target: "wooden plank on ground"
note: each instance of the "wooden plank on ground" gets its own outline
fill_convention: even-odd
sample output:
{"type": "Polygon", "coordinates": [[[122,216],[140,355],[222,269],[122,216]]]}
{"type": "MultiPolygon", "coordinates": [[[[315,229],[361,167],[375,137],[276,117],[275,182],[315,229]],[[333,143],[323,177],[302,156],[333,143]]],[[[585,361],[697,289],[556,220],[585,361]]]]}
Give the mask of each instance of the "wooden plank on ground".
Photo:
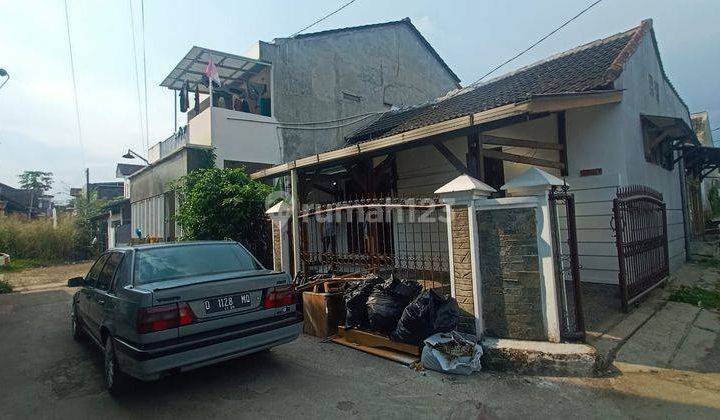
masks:
{"type": "Polygon", "coordinates": [[[350,342],[369,347],[389,349],[417,356],[420,356],[420,350],[418,346],[393,341],[386,337],[381,335],[366,331],[349,328],[342,326],[338,326],[338,336],[345,339],[350,342]]]}
{"type": "Polygon", "coordinates": [[[419,361],[419,357],[410,355],[403,353],[376,347],[364,346],[347,340],[341,337],[335,337],[330,340],[342,345],[374,355],[409,366],[419,361]]]}

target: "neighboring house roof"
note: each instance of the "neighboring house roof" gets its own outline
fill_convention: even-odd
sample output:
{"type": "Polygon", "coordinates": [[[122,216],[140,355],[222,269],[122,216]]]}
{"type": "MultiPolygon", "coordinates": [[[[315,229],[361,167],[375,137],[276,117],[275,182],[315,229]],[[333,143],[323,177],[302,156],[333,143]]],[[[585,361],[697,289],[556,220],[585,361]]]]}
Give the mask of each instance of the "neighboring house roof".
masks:
{"type": "Polygon", "coordinates": [[[121,178],[127,177],[145,167],[145,165],[138,165],[132,164],[118,163],[116,169],[116,177],[121,178]]]}
{"type": "MultiPolygon", "coordinates": [[[[651,32],[654,46],[657,53],[657,46],[653,32],[651,20],[644,20],[638,27],[578,47],[486,82],[455,91],[431,103],[424,104],[408,109],[388,111],[377,120],[347,137],[349,144],[400,133],[432,124],[480,112],[501,106],[524,101],[538,95],[548,95],[613,89],[613,83],[620,75],[626,62],[635,51],[646,33],[651,32]]],[[[660,63],[662,75],[667,79],[660,63]]]]}
{"type": "Polygon", "coordinates": [[[406,26],[418,39],[421,43],[428,51],[443,67],[459,86],[460,79],[420,32],[412,23],[410,18],[407,17],[400,20],[373,24],[342,28],[333,29],[324,31],[300,34],[293,37],[296,39],[302,39],[330,35],[345,32],[358,31],[382,27],[397,26],[406,26]]]}
{"type": "Polygon", "coordinates": [[[30,202],[30,190],[23,189],[19,189],[15,188],[3,183],[0,183],[0,201],[5,201],[9,202],[26,209],[30,202]]]}

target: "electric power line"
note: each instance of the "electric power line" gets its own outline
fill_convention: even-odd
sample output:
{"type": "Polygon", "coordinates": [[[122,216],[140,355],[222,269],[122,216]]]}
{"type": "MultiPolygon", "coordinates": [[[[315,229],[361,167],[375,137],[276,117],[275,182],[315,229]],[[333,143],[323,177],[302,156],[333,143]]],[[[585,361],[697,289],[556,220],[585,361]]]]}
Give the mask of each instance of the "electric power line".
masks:
{"type": "Polygon", "coordinates": [[[603,0],[597,0],[592,3],[583,9],[577,14],[553,30],[525,49],[509,59],[498,65],[471,84],[472,85],[476,84],[507,64],[513,61],[532,49],[557,32],[601,2],[603,0]]]}
{"type": "Polygon", "coordinates": [[[149,136],[148,113],[148,104],[147,83],[146,60],[146,53],[145,30],[144,0],[141,0],[141,9],[142,29],[143,65],[144,89],[145,111],[145,129],[146,139],[145,150],[149,149],[149,136]]]}
{"type": "Polygon", "coordinates": [[[143,125],[142,104],[140,90],[140,84],[138,70],[137,50],[136,43],[133,6],[132,5],[132,0],[128,1],[130,12],[130,18],[132,38],[133,66],[134,66],[138,111],[139,133],[141,150],[145,148],[145,133],[143,125]]]}
{"type": "Polygon", "coordinates": [[[353,3],[357,1],[358,0],[350,0],[342,5],[342,6],[330,13],[320,18],[309,25],[303,28],[291,35],[291,37],[294,37],[299,34],[321,22],[335,14],[339,12],[353,3]]]}
{"type": "Polygon", "coordinates": [[[79,142],[81,158],[83,166],[86,166],[86,164],[82,134],[80,114],[77,90],[76,78],[73,55],[68,7],[68,1],[64,0],[65,21],[66,25],[68,45],[69,49],[69,60],[71,72],[73,88],[73,95],[75,108],[77,129],[78,131],[78,142],[79,142]]]}
{"type": "Polygon", "coordinates": [[[711,130],[711,131],[715,131],[720,130],[720,126],[717,127],[712,129],[711,130]]]}

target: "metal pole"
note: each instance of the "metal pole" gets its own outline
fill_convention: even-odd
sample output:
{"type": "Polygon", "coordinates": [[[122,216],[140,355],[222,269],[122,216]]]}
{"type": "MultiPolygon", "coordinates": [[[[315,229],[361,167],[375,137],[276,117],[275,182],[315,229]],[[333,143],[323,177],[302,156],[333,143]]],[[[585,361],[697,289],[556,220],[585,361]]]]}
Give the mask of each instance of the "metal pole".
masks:
{"type": "Polygon", "coordinates": [[[293,169],[290,171],[291,183],[291,200],[292,222],[292,237],[293,245],[294,267],[293,273],[295,277],[299,273],[301,265],[300,256],[300,240],[299,217],[299,210],[298,179],[297,169],[293,169]]]}
{"type": "Polygon", "coordinates": [[[172,93],[174,105],[174,133],[178,132],[177,131],[177,99],[175,96],[174,90],[172,93]]]}
{"type": "Polygon", "coordinates": [[[89,168],[86,168],[85,170],[86,186],[85,197],[87,202],[89,202],[89,168]]]}

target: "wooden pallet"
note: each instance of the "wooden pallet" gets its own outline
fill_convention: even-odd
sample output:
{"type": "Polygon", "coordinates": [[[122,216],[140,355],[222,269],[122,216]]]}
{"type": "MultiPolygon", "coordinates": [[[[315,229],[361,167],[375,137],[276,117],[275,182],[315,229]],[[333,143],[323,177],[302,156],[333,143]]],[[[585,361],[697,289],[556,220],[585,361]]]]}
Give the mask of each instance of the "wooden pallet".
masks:
{"type": "Polygon", "coordinates": [[[404,343],[395,342],[386,337],[372,332],[348,328],[339,325],[338,330],[338,335],[332,339],[333,342],[404,364],[409,365],[415,362],[419,361],[420,351],[419,347],[404,343]]]}

